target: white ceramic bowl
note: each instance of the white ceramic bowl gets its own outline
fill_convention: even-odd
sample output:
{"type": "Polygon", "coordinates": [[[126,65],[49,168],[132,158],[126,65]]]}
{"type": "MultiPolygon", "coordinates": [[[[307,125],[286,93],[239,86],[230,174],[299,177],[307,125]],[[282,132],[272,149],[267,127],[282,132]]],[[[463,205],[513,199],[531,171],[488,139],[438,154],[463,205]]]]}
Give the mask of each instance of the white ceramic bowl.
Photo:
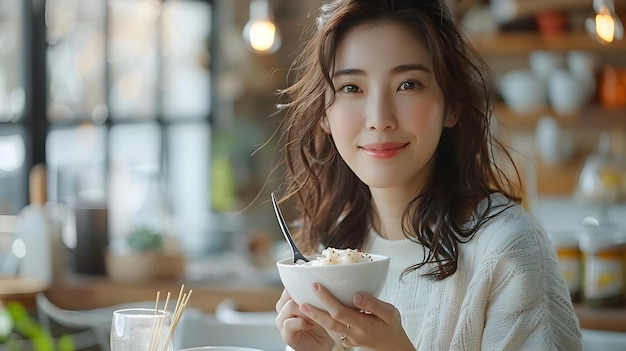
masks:
{"type": "Polygon", "coordinates": [[[263,351],[263,350],[244,347],[240,347],[218,346],[205,346],[203,347],[196,347],[178,350],[179,351],[263,351]]]}
{"type": "MultiPolygon", "coordinates": [[[[342,303],[349,306],[353,306],[353,295],[358,292],[365,292],[376,296],[380,293],[385,282],[388,270],[390,259],[386,256],[371,254],[372,262],[367,262],[338,265],[324,265],[316,266],[299,264],[294,266],[292,257],[280,260],[276,263],[280,278],[285,289],[297,304],[307,303],[325,311],[324,307],[319,301],[311,289],[311,285],[316,282],[324,286],[342,303]]],[[[310,259],[315,259],[315,257],[306,257],[310,259]]]]}

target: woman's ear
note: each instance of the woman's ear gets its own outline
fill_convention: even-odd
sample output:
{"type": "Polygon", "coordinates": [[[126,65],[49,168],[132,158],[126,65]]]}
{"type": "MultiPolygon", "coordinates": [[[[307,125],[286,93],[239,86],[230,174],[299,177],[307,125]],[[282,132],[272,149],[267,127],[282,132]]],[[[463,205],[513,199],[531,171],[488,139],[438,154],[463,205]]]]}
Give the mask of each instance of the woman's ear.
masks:
{"type": "Polygon", "coordinates": [[[327,117],[325,116],[324,116],[320,119],[320,123],[319,121],[320,126],[327,134],[331,134],[331,132],[327,117]]]}
{"type": "Polygon", "coordinates": [[[444,119],[444,127],[451,128],[452,128],[457,124],[460,114],[460,112],[458,108],[450,106],[447,107],[444,119]]]}

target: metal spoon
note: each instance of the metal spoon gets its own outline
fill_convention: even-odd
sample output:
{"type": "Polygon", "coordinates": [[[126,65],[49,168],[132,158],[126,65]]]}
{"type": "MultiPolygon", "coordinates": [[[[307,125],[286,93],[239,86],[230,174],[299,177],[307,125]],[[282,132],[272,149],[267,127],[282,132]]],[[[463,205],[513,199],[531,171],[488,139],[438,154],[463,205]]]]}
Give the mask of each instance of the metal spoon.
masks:
{"type": "Polygon", "coordinates": [[[300,263],[310,262],[298,249],[289,231],[285,221],[281,212],[278,206],[274,193],[271,193],[271,197],[276,216],[277,218],[282,232],[289,244],[292,250],[293,254],[293,260],[294,264],[298,264],[300,261],[304,261],[300,263]]]}

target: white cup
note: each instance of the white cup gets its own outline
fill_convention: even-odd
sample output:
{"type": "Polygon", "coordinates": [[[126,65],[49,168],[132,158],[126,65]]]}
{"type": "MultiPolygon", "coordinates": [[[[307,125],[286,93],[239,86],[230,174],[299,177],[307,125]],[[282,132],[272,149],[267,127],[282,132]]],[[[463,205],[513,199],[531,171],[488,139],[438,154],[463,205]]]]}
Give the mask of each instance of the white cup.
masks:
{"type": "Polygon", "coordinates": [[[566,62],[565,55],[558,52],[546,50],[534,50],[529,53],[529,66],[532,73],[545,84],[547,84],[549,76],[554,70],[566,68],[566,62]]]}
{"type": "Polygon", "coordinates": [[[560,115],[567,115],[579,112],[588,102],[590,97],[589,90],[585,82],[568,71],[563,69],[559,69],[551,73],[549,77],[548,88],[548,99],[553,110],[560,115]]]}
{"type": "Polygon", "coordinates": [[[528,114],[547,105],[547,97],[545,84],[533,74],[530,70],[522,69],[507,72],[499,81],[499,89],[502,96],[507,105],[515,112],[521,114],[528,114]]]}
{"type": "Polygon", "coordinates": [[[568,52],[566,57],[568,70],[572,73],[571,74],[585,84],[588,90],[588,95],[591,96],[595,93],[596,87],[596,75],[598,70],[597,63],[597,57],[593,54],[587,51],[581,50],[572,50],[568,52]]]}
{"type": "Polygon", "coordinates": [[[535,136],[537,146],[539,154],[542,160],[548,164],[558,165],[568,161],[573,155],[575,147],[573,137],[561,128],[554,118],[548,116],[544,116],[539,119],[536,125],[535,136]]]}

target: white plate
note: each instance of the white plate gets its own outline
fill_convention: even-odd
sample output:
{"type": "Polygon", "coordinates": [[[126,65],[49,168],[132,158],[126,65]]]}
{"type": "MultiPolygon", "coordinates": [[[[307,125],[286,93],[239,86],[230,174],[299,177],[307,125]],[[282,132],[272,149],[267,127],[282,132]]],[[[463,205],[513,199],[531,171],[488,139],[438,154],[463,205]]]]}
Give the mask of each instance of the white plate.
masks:
{"type": "Polygon", "coordinates": [[[204,347],[197,347],[178,350],[179,351],[263,351],[263,350],[244,347],[239,347],[217,346],[206,346],[204,347]]]}

